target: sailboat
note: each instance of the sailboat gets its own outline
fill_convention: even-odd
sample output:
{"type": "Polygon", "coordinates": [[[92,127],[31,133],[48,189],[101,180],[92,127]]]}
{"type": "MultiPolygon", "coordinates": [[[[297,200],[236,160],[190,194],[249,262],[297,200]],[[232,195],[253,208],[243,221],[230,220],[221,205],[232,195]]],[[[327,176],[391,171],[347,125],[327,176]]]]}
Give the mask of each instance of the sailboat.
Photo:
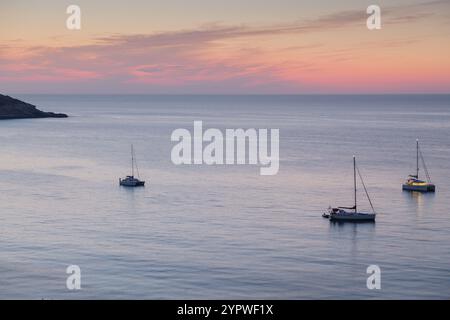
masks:
{"type": "Polygon", "coordinates": [[[132,144],[131,146],[131,162],[132,172],[130,176],[126,176],[126,178],[120,179],[119,180],[119,184],[122,186],[129,187],[133,187],[144,186],[146,182],[134,177],[135,167],[139,178],[139,172],[135,158],[134,148],[132,144]]]}
{"type": "Polygon", "coordinates": [[[323,218],[328,218],[332,221],[338,221],[347,222],[345,221],[354,222],[375,222],[376,213],[373,206],[370,198],[359,170],[356,165],[356,158],[357,157],[353,156],[354,176],[354,206],[350,207],[329,207],[328,212],[323,214],[323,218]],[[367,213],[358,211],[357,206],[357,179],[356,177],[357,171],[359,176],[365,192],[368,199],[373,212],[371,213],[367,213]]]}
{"type": "Polygon", "coordinates": [[[416,143],[416,173],[413,175],[409,175],[407,181],[402,185],[402,189],[408,191],[431,192],[435,192],[435,186],[432,182],[422,154],[419,145],[419,141],[417,138],[416,143]],[[424,168],[424,170],[426,175],[427,181],[419,180],[419,156],[421,160],[424,168]]]}

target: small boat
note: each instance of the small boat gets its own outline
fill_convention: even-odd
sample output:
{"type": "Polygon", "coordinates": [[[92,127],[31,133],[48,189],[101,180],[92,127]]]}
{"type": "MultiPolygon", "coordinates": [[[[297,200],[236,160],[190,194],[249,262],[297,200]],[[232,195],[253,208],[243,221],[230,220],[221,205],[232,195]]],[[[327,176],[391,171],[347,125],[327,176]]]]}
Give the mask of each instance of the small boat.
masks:
{"type": "Polygon", "coordinates": [[[421,151],[419,145],[419,141],[417,138],[416,143],[416,174],[412,175],[409,175],[407,180],[402,186],[402,190],[408,191],[427,192],[435,192],[436,187],[432,182],[421,151]],[[419,179],[419,157],[423,165],[427,180],[428,181],[424,181],[419,179]]]}
{"type": "Polygon", "coordinates": [[[139,172],[135,158],[134,149],[132,144],[131,146],[131,162],[132,172],[130,176],[126,176],[126,178],[120,179],[119,178],[119,183],[121,186],[130,187],[135,187],[144,186],[146,182],[134,177],[135,167],[139,178],[139,172]]]}
{"type": "Polygon", "coordinates": [[[376,213],[374,209],[370,198],[361,175],[359,171],[356,166],[356,159],[354,155],[353,159],[354,169],[354,206],[350,207],[329,207],[327,212],[322,215],[325,219],[326,218],[330,219],[330,221],[350,222],[375,222],[376,213]],[[356,176],[357,170],[365,192],[368,199],[373,212],[369,213],[358,211],[357,206],[357,181],[356,176]]]}

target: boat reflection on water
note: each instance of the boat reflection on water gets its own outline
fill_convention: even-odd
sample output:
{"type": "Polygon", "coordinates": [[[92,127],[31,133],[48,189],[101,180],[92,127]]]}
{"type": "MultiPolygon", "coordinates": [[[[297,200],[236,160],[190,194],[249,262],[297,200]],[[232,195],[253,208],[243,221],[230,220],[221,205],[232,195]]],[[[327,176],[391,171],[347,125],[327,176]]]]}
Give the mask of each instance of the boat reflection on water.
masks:
{"type": "Polygon", "coordinates": [[[432,208],[433,202],[429,200],[435,197],[435,192],[430,192],[426,193],[418,191],[414,191],[410,192],[404,192],[403,194],[408,206],[408,210],[415,213],[419,216],[423,216],[427,212],[431,212],[432,208]]]}
{"type": "Polygon", "coordinates": [[[348,223],[337,221],[330,221],[329,228],[330,231],[339,231],[337,232],[346,231],[344,232],[352,231],[355,237],[359,229],[359,231],[363,231],[364,229],[364,234],[366,234],[366,232],[371,230],[375,230],[376,223],[375,221],[362,223],[348,223]]]}
{"type": "MultiPolygon", "coordinates": [[[[365,250],[366,248],[364,243],[376,241],[376,225],[375,221],[362,223],[348,223],[336,221],[330,221],[329,226],[329,233],[335,235],[332,237],[339,237],[343,241],[347,241],[348,248],[352,253],[353,256],[356,256],[360,250],[365,250]]],[[[340,244],[335,243],[329,245],[337,249],[342,249],[340,244]]]]}

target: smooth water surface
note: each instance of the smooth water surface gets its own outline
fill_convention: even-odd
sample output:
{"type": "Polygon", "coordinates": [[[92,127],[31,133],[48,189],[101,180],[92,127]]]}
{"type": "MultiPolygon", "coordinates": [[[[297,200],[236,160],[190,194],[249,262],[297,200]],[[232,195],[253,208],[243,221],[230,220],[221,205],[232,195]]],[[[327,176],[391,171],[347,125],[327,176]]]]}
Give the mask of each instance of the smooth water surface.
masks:
{"type": "MultiPolygon", "coordinates": [[[[83,298],[171,298],[184,299],[273,298],[277,299],[450,298],[450,96],[77,96],[23,95],[18,97],[44,110],[69,113],[68,119],[39,119],[0,121],[0,298],[83,298]],[[259,176],[259,166],[175,166],[170,159],[172,131],[178,128],[192,129],[194,120],[202,120],[205,128],[280,128],[280,172],[274,176],[259,176]],[[352,154],[355,154],[378,214],[376,224],[333,224],[320,216],[329,205],[353,205],[352,154]],[[414,172],[416,137],[420,141],[437,193],[421,194],[402,192],[401,185],[407,175],[414,172]],[[130,143],[135,146],[141,177],[147,181],[146,188],[134,189],[119,188],[118,179],[130,173],[130,143]],[[81,266],[82,291],[69,291],[66,287],[66,268],[70,265],[81,266]],[[373,264],[379,265],[382,272],[382,290],[368,290],[366,268],[373,264]]],[[[359,190],[360,207],[369,208],[363,193],[359,190]]]]}

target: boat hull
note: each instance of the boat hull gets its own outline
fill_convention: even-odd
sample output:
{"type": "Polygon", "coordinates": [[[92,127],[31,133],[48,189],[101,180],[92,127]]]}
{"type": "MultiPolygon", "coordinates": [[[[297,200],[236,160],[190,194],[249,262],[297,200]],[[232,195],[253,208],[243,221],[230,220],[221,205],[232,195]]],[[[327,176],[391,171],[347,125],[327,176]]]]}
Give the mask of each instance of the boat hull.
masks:
{"type": "Polygon", "coordinates": [[[330,221],[354,222],[374,222],[375,220],[376,214],[353,214],[343,215],[335,214],[331,214],[329,217],[330,221]]]}
{"type": "Polygon", "coordinates": [[[419,185],[415,185],[403,184],[402,186],[402,190],[407,191],[427,192],[435,192],[435,185],[433,184],[419,185]]]}
{"type": "Polygon", "coordinates": [[[143,181],[136,179],[120,179],[119,182],[120,186],[129,187],[141,187],[145,185],[145,181],[143,181]]]}
{"type": "Polygon", "coordinates": [[[128,187],[141,187],[145,185],[145,182],[141,182],[139,183],[120,183],[121,186],[128,187]]]}

